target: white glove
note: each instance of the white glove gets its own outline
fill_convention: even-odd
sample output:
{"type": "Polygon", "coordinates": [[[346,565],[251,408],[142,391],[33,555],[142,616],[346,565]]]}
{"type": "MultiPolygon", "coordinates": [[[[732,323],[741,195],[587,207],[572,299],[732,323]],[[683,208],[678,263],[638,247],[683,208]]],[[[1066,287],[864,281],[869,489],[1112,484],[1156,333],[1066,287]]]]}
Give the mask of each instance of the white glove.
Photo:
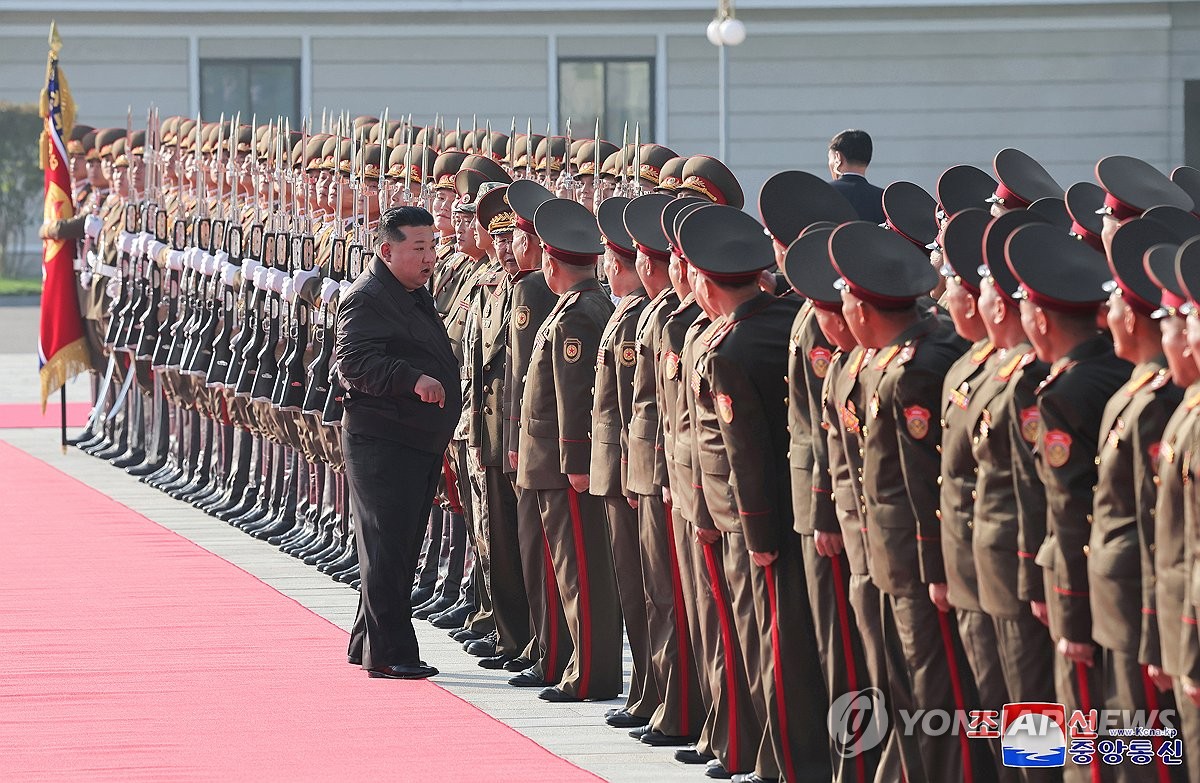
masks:
{"type": "Polygon", "coordinates": [[[242,263],[242,276],[243,280],[248,280],[253,281],[256,273],[261,267],[261,262],[258,261],[252,258],[245,258],[242,263]]]}
{"type": "Polygon", "coordinates": [[[186,257],[186,252],[184,251],[173,250],[168,253],[167,259],[167,265],[170,270],[175,271],[181,271],[186,257]]]}
{"type": "Polygon", "coordinates": [[[221,273],[223,282],[226,287],[232,288],[237,285],[239,273],[243,270],[241,266],[227,262],[221,269],[221,273]]]}
{"type": "Polygon", "coordinates": [[[305,270],[298,270],[292,275],[294,289],[298,291],[302,289],[309,281],[319,276],[320,270],[314,267],[313,269],[305,270]]]}
{"type": "Polygon", "coordinates": [[[117,247],[120,252],[128,253],[132,251],[133,244],[135,236],[127,232],[122,231],[119,236],[117,242],[117,247]]]}
{"type": "Polygon", "coordinates": [[[148,257],[154,260],[157,260],[162,252],[168,249],[168,246],[154,239],[150,239],[145,244],[146,253],[148,257]]]}
{"type": "MultiPolygon", "coordinates": [[[[210,277],[219,269],[223,267],[218,255],[209,254],[205,254],[201,259],[199,271],[205,276],[210,277]]],[[[219,254],[226,255],[226,259],[228,254],[219,254]]]]}
{"type": "Polygon", "coordinates": [[[269,269],[264,282],[267,290],[276,293],[281,293],[283,282],[289,279],[286,274],[279,270],[273,269],[269,269]]]}
{"type": "Polygon", "coordinates": [[[280,292],[283,300],[289,303],[293,302],[295,298],[295,290],[293,284],[293,280],[290,278],[284,277],[280,292]]]}
{"type": "Polygon", "coordinates": [[[90,269],[84,268],[80,276],[80,283],[82,288],[89,289],[93,278],[93,274],[90,269]]]}
{"type": "Polygon", "coordinates": [[[112,278],[106,286],[106,293],[111,300],[116,300],[120,293],[120,285],[116,278],[112,278]]]}
{"type": "Polygon", "coordinates": [[[327,277],[322,280],[320,295],[320,303],[325,304],[329,302],[335,295],[339,293],[339,283],[327,277]]]}
{"type": "Polygon", "coordinates": [[[103,226],[103,220],[95,214],[90,214],[86,216],[84,224],[85,235],[94,239],[98,236],[103,226]]]}
{"type": "Polygon", "coordinates": [[[252,278],[252,282],[255,288],[263,289],[266,275],[270,271],[260,265],[253,271],[252,278]]]}

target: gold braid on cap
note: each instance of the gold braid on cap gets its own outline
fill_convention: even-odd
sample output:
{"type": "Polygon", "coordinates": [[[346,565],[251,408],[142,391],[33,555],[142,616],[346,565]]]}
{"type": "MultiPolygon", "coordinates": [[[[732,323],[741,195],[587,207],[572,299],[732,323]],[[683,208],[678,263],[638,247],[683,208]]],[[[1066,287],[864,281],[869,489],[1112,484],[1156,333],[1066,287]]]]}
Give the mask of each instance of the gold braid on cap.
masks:
{"type": "Polygon", "coordinates": [[[578,174],[582,175],[587,174],[595,174],[595,164],[594,160],[587,160],[579,165],[578,170],[578,174]]]}
{"type": "Polygon", "coordinates": [[[639,177],[650,181],[655,184],[659,184],[660,180],[660,169],[654,167],[648,163],[642,163],[640,167],[639,177]]]}
{"type": "Polygon", "coordinates": [[[686,179],[680,187],[701,193],[709,198],[716,203],[723,204],[724,200],[712,191],[709,186],[716,188],[710,182],[697,175],[692,175],[686,179]]]}
{"type": "Polygon", "coordinates": [[[498,213],[489,220],[488,229],[488,233],[497,233],[513,231],[516,225],[516,213],[510,210],[498,213]]]}
{"type": "Polygon", "coordinates": [[[82,154],[84,150],[82,142],[78,140],[69,140],[66,146],[68,154],[82,154]]]}
{"type": "Polygon", "coordinates": [[[364,176],[368,178],[378,179],[380,172],[379,166],[372,164],[366,164],[364,167],[364,176]]]}
{"type": "Polygon", "coordinates": [[[444,173],[438,180],[434,186],[435,189],[455,189],[455,174],[451,173],[444,173]]]}

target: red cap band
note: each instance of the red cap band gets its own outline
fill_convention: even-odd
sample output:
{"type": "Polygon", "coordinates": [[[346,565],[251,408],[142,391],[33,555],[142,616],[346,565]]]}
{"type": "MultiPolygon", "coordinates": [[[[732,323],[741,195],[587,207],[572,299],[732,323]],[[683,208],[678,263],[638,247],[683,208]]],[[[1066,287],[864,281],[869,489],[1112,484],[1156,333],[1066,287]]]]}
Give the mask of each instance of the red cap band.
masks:
{"type": "Polygon", "coordinates": [[[564,263],[577,266],[586,266],[595,265],[597,260],[597,256],[589,254],[580,254],[559,250],[546,245],[545,250],[554,260],[564,263]]]}
{"type": "Polygon", "coordinates": [[[1042,295],[1022,284],[1019,288],[1026,293],[1030,302],[1040,307],[1070,314],[1085,314],[1089,312],[1096,313],[1101,303],[1096,302],[1074,303],[1064,302],[1042,295]]]}
{"type": "Polygon", "coordinates": [[[997,186],[994,196],[1001,201],[1004,207],[1013,209],[1024,208],[1028,207],[1032,203],[1008,189],[1001,181],[997,186]]]}
{"type": "Polygon", "coordinates": [[[610,241],[605,237],[604,242],[605,246],[610,249],[618,256],[622,259],[628,262],[636,261],[636,251],[621,246],[614,242],[610,241]]]}
{"type": "Polygon", "coordinates": [[[1110,193],[1106,193],[1104,203],[1111,211],[1111,216],[1120,222],[1140,215],[1143,212],[1122,202],[1110,193]]]}
{"type": "Polygon", "coordinates": [[[651,248],[640,243],[636,243],[636,248],[653,261],[666,262],[670,262],[670,253],[651,248]]]}
{"type": "Polygon", "coordinates": [[[1103,245],[1101,237],[1093,233],[1083,226],[1073,221],[1069,230],[1069,233],[1087,244],[1099,252],[1103,252],[1103,245]]]}
{"type": "Polygon", "coordinates": [[[1168,308],[1177,311],[1187,300],[1177,295],[1168,289],[1162,289],[1161,307],[1168,308]]]}
{"type": "Polygon", "coordinates": [[[534,236],[538,236],[533,223],[524,219],[518,214],[515,215],[515,223],[516,227],[525,232],[534,236]]]}
{"type": "Polygon", "coordinates": [[[850,280],[844,278],[851,294],[859,299],[880,309],[891,310],[902,309],[912,306],[916,301],[917,297],[891,297],[874,293],[859,287],[850,280]]]}

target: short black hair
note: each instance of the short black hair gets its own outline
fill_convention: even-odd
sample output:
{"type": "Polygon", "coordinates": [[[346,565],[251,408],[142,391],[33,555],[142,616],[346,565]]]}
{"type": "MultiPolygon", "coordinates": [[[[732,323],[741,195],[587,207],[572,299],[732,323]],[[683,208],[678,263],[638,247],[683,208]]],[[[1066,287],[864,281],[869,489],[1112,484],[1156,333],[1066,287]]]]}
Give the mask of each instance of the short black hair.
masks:
{"type": "Polygon", "coordinates": [[[402,206],[390,208],[382,213],[377,230],[377,243],[390,241],[401,242],[405,240],[405,235],[402,229],[406,227],[434,226],[434,218],[430,212],[420,206],[402,206]]]}
{"type": "Polygon", "coordinates": [[[871,162],[873,151],[873,144],[870,136],[866,131],[855,129],[847,129],[834,136],[829,145],[830,150],[840,153],[849,162],[866,166],[871,162]]]}

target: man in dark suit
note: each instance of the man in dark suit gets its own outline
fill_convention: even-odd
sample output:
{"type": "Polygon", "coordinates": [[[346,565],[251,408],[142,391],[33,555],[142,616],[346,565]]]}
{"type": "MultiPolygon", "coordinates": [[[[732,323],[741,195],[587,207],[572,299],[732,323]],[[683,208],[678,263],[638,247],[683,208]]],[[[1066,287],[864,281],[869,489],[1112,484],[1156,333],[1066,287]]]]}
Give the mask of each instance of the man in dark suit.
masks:
{"type": "Polygon", "coordinates": [[[422,679],[439,673],[421,660],[411,620],[410,588],[446,449],[462,409],[458,362],[426,285],[434,267],[436,245],[431,214],[419,207],[399,207],[384,212],[379,223],[375,258],[341,298],[336,333],[336,370],[346,391],[343,421],[343,444],[360,566],[361,595],[348,653],[349,662],[362,665],[373,678],[422,679]]]}
{"type": "Polygon", "coordinates": [[[836,134],[829,144],[828,161],[833,187],[849,201],[862,220],[878,224],[885,221],[882,205],[883,190],[867,181],[865,175],[872,158],[873,148],[871,137],[863,130],[849,129],[836,134]]]}

